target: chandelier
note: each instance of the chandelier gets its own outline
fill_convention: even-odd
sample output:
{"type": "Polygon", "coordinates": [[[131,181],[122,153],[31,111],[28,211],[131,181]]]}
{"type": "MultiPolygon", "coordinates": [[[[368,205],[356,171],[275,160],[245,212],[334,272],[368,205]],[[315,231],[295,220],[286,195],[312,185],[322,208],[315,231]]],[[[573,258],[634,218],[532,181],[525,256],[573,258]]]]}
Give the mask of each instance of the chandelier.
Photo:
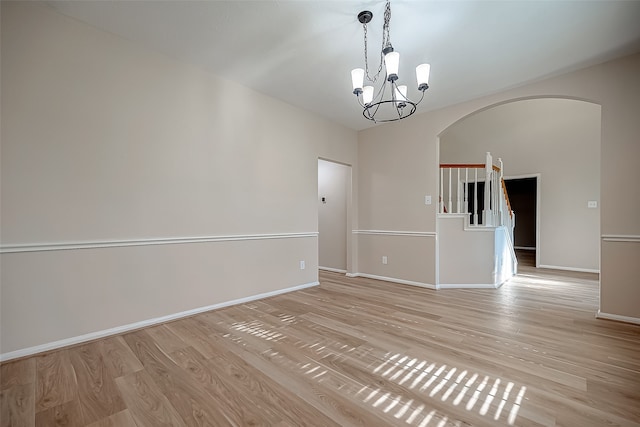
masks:
{"type": "Polygon", "coordinates": [[[368,56],[367,24],[372,20],[373,14],[369,11],[363,11],[358,14],[358,21],[363,25],[364,35],[364,49],[365,69],[357,68],[351,71],[353,90],[363,110],[363,117],[376,123],[400,120],[410,116],[415,113],[418,104],[423,100],[425,91],[429,88],[428,83],[430,68],[430,64],[421,64],[416,67],[417,86],[422,95],[416,103],[407,97],[407,85],[398,85],[399,53],[395,51],[391,43],[389,27],[391,13],[390,0],[387,0],[385,8],[381,51],[378,69],[374,76],[370,76],[368,56]],[[381,75],[384,64],[386,75],[381,84],[377,89],[373,86],[381,75]],[[364,86],[364,77],[372,84],[364,86]]]}

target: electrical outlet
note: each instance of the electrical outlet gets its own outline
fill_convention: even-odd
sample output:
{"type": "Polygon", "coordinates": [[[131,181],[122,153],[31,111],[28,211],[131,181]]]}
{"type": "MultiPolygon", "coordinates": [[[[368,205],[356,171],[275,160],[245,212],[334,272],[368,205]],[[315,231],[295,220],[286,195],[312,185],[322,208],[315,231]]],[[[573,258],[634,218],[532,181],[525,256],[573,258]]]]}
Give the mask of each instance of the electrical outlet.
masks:
{"type": "Polygon", "coordinates": [[[382,256],[382,264],[386,265],[388,262],[387,256],[382,256]]]}
{"type": "Polygon", "coordinates": [[[305,269],[305,262],[306,261],[302,260],[300,262],[300,269],[303,270],[305,269]]]}
{"type": "Polygon", "coordinates": [[[588,201],[588,206],[586,207],[591,208],[597,208],[598,204],[597,201],[588,201]]]}

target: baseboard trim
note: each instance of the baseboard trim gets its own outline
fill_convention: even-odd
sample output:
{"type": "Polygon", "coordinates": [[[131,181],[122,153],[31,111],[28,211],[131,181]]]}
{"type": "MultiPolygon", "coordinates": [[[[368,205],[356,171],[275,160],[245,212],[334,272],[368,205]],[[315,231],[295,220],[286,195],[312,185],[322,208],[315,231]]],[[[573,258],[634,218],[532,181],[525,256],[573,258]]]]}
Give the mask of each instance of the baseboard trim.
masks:
{"type": "Polygon", "coordinates": [[[56,341],[49,343],[31,347],[6,353],[0,355],[0,362],[3,362],[37,354],[102,338],[127,332],[138,329],[171,321],[191,316],[208,311],[245,303],[299,290],[305,289],[319,285],[318,281],[308,283],[274,291],[259,294],[202,307],[142,321],[100,331],[56,341]]]}
{"type": "Polygon", "coordinates": [[[339,269],[328,267],[319,266],[318,269],[320,270],[332,272],[339,273],[347,274],[347,270],[339,269]]]}
{"type": "Polygon", "coordinates": [[[540,264],[539,267],[540,268],[569,271],[581,272],[590,273],[595,273],[599,274],[601,270],[597,269],[590,269],[578,268],[561,266],[547,265],[540,264]]]}
{"type": "Polygon", "coordinates": [[[363,273],[347,273],[347,277],[361,277],[390,282],[401,284],[414,286],[426,288],[431,289],[437,289],[437,287],[431,284],[407,280],[388,277],[369,274],[363,273]]]}
{"type": "Polygon", "coordinates": [[[596,315],[596,318],[616,321],[640,325],[640,318],[625,316],[618,315],[607,313],[601,312],[599,309],[596,315]]]}

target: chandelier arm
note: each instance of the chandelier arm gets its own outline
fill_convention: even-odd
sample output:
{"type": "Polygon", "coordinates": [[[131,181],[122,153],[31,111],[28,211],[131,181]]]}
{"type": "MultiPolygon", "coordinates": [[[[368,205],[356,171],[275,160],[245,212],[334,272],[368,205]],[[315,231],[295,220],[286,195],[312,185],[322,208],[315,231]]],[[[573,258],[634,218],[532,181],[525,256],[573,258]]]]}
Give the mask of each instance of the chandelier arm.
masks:
{"type": "Polygon", "coordinates": [[[366,106],[363,112],[363,116],[366,113],[365,117],[377,123],[375,116],[382,103],[384,103],[384,101],[380,101],[373,104],[370,104],[367,108],[366,106]],[[371,114],[370,109],[375,106],[375,110],[371,114]]]}
{"type": "Polygon", "coordinates": [[[387,85],[387,81],[385,80],[384,80],[382,85],[378,90],[378,91],[375,95],[372,102],[373,104],[373,101],[377,101],[376,102],[383,99],[384,98],[384,94],[386,90],[387,85]]]}

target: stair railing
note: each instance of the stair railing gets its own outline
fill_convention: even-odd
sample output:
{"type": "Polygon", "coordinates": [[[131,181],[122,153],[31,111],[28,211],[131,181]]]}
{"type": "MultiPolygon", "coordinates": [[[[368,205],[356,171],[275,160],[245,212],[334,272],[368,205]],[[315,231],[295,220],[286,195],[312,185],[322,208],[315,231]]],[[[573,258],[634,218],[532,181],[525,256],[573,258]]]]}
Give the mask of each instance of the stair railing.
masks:
{"type": "Polygon", "coordinates": [[[470,214],[470,226],[505,226],[510,232],[513,240],[513,229],[515,225],[515,216],[512,210],[503,176],[503,161],[498,157],[499,166],[493,165],[492,155],[487,151],[484,164],[440,164],[440,181],[439,214],[470,214]],[[479,183],[483,183],[484,187],[483,208],[480,214],[478,201],[479,183]],[[469,195],[472,183],[473,185],[473,196],[469,195]]]}

